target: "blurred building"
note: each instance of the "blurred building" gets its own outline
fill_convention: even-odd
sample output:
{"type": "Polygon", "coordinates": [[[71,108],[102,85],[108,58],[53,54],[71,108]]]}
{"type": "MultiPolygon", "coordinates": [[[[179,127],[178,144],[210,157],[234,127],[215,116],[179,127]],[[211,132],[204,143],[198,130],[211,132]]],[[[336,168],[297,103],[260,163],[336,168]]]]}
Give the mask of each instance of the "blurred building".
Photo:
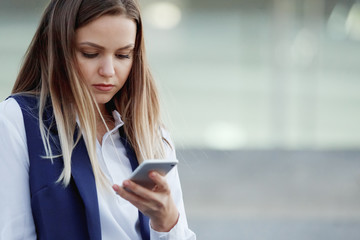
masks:
{"type": "MultiPolygon", "coordinates": [[[[360,3],[354,0],[343,1],[329,0],[229,0],[222,1],[208,0],[175,0],[167,1],[141,0],[141,5],[143,9],[147,44],[150,61],[155,76],[158,80],[167,114],[170,120],[168,124],[178,145],[185,148],[246,149],[280,148],[291,149],[351,149],[360,147],[360,125],[360,95],[358,91],[360,84],[359,52],[360,46],[360,3]]],[[[46,1],[2,0],[0,4],[0,66],[2,87],[0,91],[2,98],[6,97],[16,76],[22,57],[31,39],[46,1]]]]}

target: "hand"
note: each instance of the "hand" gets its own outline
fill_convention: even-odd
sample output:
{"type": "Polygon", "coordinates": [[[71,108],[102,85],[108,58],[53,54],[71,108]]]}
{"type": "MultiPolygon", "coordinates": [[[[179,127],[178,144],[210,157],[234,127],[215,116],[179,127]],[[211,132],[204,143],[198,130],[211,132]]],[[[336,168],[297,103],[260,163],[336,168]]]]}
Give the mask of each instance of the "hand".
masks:
{"type": "Polygon", "coordinates": [[[115,184],[113,187],[117,194],[131,203],[141,211],[141,212],[149,217],[151,221],[151,226],[155,231],[162,232],[167,232],[171,230],[176,224],[178,220],[179,214],[175,204],[172,198],[170,189],[166,181],[165,177],[154,171],[149,173],[150,180],[153,180],[156,185],[152,190],[147,189],[129,180],[125,180],[122,187],[115,184]]]}

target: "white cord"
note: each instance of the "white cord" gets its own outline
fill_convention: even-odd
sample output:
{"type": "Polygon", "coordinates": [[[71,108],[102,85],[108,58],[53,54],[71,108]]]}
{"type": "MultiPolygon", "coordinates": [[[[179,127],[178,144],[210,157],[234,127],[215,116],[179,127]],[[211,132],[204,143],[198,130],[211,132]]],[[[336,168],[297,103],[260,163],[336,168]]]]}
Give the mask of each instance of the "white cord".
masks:
{"type": "MultiPolygon", "coordinates": [[[[97,104],[96,105],[97,109],[99,113],[100,117],[102,121],[105,126],[106,130],[109,134],[109,136],[111,140],[113,146],[118,159],[121,164],[121,158],[112,136],[111,132],[110,134],[110,129],[109,129],[103,116],[101,113],[99,108],[97,104]]],[[[124,170],[123,168],[120,168],[123,174],[123,176],[127,176],[128,175],[124,170]]],[[[115,184],[110,174],[109,172],[110,181],[111,179],[112,184],[115,184]]],[[[104,160],[105,166],[106,164],[104,160]]],[[[119,184],[121,183],[116,183],[119,184]]]]}

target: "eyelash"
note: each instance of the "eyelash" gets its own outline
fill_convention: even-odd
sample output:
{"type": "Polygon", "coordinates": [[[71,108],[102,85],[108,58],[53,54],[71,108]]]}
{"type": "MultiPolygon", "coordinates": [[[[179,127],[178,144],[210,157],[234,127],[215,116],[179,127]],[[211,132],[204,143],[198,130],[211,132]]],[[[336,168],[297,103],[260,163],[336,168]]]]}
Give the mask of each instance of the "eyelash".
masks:
{"type": "Polygon", "coordinates": [[[95,58],[99,55],[96,53],[88,53],[82,52],[82,55],[86,58],[93,59],[91,58],[95,58]]]}
{"type": "Polygon", "coordinates": [[[130,59],[130,55],[116,54],[116,57],[120,59],[126,59],[124,58],[129,59],[130,59]]]}
{"type": "MultiPolygon", "coordinates": [[[[98,53],[88,53],[82,52],[82,55],[86,58],[92,59],[97,57],[98,55],[98,53]]],[[[114,55],[119,59],[130,59],[130,55],[118,54],[114,55]]]]}

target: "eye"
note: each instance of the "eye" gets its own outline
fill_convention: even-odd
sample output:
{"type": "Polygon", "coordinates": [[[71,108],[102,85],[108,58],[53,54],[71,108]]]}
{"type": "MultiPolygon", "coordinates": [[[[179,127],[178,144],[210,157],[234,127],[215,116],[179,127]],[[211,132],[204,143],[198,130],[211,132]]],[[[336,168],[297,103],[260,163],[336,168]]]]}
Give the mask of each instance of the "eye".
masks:
{"type": "Polygon", "coordinates": [[[86,58],[91,58],[89,59],[93,58],[96,58],[98,55],[98,53],[90,53],[82,52],[82,55],[86,58]]]}
{"type": "Polygon", "coordinates": [[[129,55],[121,54],[116,54],[115,56],[120,59],[130,59],[130,55],[128,54],[129,55]]]}

